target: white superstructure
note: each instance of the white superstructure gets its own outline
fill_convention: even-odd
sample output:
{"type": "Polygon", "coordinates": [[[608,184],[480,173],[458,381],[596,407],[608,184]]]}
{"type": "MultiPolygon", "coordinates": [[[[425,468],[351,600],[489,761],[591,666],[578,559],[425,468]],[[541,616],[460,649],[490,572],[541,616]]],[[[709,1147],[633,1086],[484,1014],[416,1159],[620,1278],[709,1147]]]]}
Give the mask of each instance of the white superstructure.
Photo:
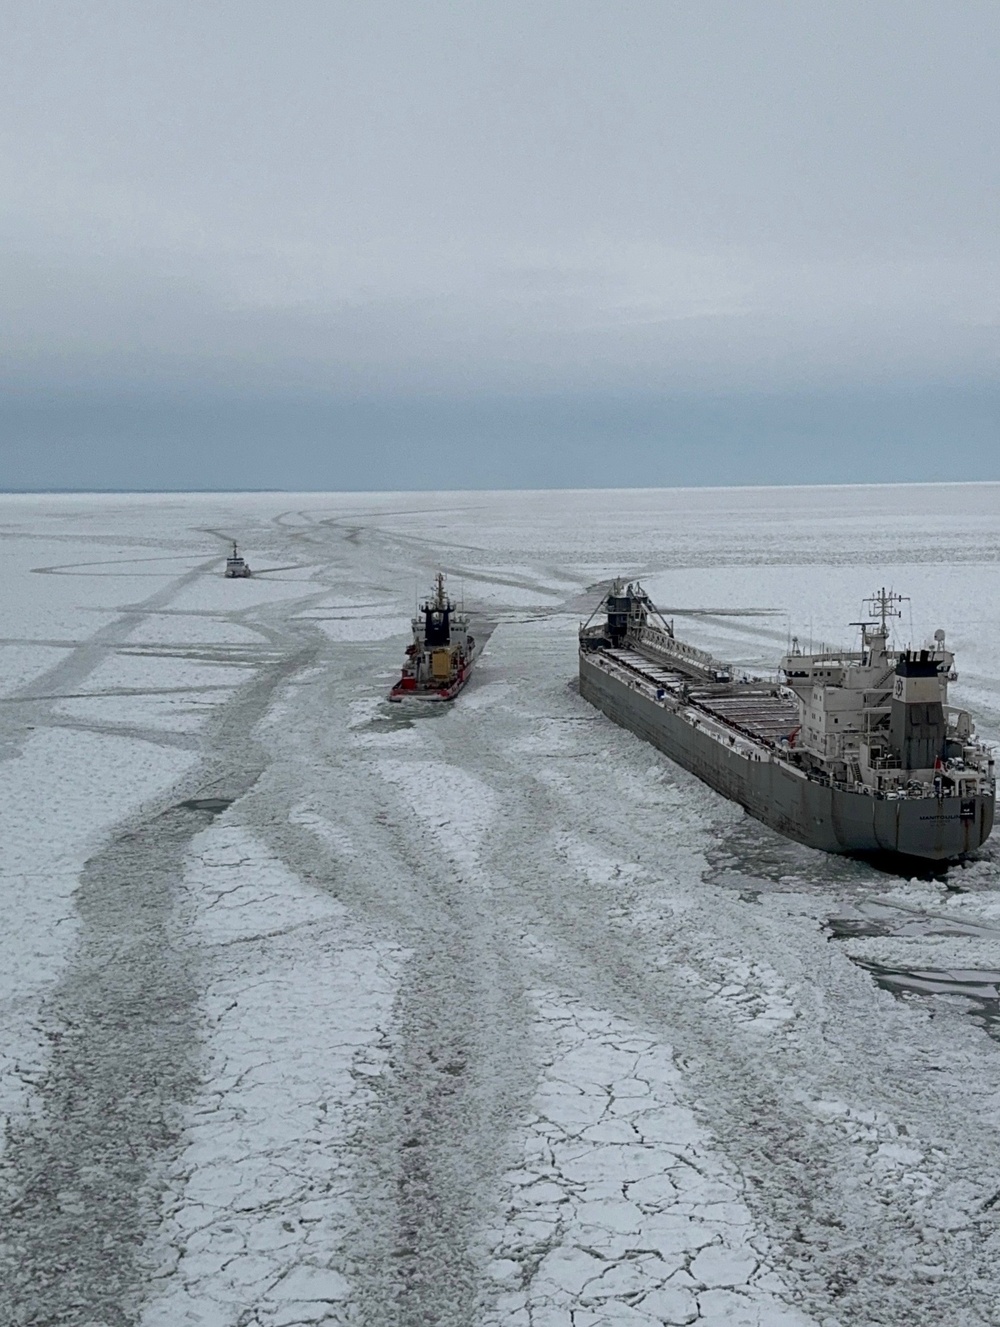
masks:
{"type": "Polygon", "coordinates": [[[787,744],[801,761],[847,787],[882,793],[946,790],[957,796],[972,796],[993,790],[994,766],[992,751],[977,739],[969,713],[948,704],[948,683],[956,678],[953,653],[945,647],[945,632],[938,629],[932,646],[920,649],[892,649],[889,644],[889,620],[899,616],[900,596],[883,588],[865,601],[871,618],[857,624],[861,633],[861,650],[803,654],[796,643],[780,664],[786,681],[799,702],[800,725],[787,744]]]}

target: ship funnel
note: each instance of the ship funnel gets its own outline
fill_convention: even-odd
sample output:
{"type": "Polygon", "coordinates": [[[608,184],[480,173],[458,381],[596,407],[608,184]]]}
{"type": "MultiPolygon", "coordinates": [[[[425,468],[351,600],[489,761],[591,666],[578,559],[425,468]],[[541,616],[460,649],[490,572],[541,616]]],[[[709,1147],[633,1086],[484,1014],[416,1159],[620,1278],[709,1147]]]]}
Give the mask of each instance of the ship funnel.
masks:
{"type": "Polygon", "coordinates": [[[943,692],[939,662],[929,650],[905,651],[899,658],[894,674],[890,718],[890,740],[904,770],[926,770],[935,768],[935,763],[945,755],[947,728],[943,705],[943,692]]]}
{"type": "Polygon", "coordinates": [[[431,649],[449,646],[451,637],[450,620],[452,605],[444,587],[444,578],[442,573],[438,572],[435,581],[434,589],[431,596],[422,606],[424,618],[424,642],[426,647],[431,649]]]}

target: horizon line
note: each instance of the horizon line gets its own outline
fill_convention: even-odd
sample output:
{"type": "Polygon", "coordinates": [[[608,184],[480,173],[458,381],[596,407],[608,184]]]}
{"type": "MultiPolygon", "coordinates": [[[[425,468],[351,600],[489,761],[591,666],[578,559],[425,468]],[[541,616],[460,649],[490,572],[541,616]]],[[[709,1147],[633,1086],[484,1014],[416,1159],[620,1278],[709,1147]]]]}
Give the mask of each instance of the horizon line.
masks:
{"type": "Polygon", "coordinates": [[[865,489],[1000,486],[1000,479],[938,480],[796,483],[736,484],[689,484],[632,486],[592,485],[527,487],[509,486],[438,488],[403,487],[399,488],[223,488],[86,488],[82,487],[12,488],[0,487],[0,496],[172,496],[330,494],[374,495],[400,493],[542,493],[614,492],[618,493],[728,491],[806,489],[865,489]]]}

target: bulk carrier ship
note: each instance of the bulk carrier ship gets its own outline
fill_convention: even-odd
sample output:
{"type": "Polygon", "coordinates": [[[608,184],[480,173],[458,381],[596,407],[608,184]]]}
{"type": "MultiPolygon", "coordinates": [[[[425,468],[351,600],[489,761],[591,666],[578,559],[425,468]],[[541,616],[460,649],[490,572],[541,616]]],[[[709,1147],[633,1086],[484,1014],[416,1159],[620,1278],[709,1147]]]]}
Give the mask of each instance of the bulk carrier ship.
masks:
{"type": "Polygon", "coordinates": [[[889,648],[889,619],[899,616],[900,596],[883,589],[866,602],[868,620],[860,623],[860,650],[803,654],[796,641],[781,662],[782,682],[739,675],[728,665],[679,640],[640,585],[616,582],[580,633],[580,693],[612,719],[642,737],[771,828],[809,846],[835,853],[886,853],[938,862],[960,859],[980,846],[992,831],[995,807],[994,761],[990,749],[977,739],[969,714],[947,704],[947,684],[957,676],[943,630],[936,632],[933,647],[918,650],[889,648]],[[606,620],[594,621],[603,608],[606,620]]]}

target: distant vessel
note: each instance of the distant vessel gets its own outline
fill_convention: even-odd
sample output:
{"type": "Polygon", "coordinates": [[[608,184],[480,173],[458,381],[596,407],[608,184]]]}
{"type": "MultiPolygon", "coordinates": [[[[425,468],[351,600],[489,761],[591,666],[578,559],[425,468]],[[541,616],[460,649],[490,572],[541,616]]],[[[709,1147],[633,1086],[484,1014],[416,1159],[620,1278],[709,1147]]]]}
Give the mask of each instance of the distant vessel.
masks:
{"type": "Polygon", "coordinates": [[[677,639],[640,585],[616,582],[580,633],[580,693],[615,721],[639,735],[770,827],[811,847],[838,853],[886,852],[934,861],[957,860],[980,846],[992,832],[997,794],[991,750],[976,738],[970,715],[947,704],[947,683],[957,677],[943,631],[937,630],[932,648],[895,650],[889,647],[889,619],[899,616],[900,596],[883,589],[867,600],[859,650],[805,655],[796,642],[781,662],[784,683],[736,675],[732,667],[677,639]],[[606,621],[592,621],[606,607],[606,621]]]}
{"type": "Polygon", "coordinates": [[[392,689],[389,700],[397,702],[407,699],[435,701],[448,701],[453,699],[467,682],[475,658],[475,640],[469,633],[469,617],[455,607],[445,591],[443,574],[437,573],[433,594],[421,605],[418,615],[412,619],[413,640],[406,650],[407,657],[400,679],[392,689]]]}
{"type": "Polygon", "coordinates": [[[233,541],[231,555],[226,558],[225,578],[249,578],[252,573],[243,556],[238,553],[237,542],[233,541]]]}

